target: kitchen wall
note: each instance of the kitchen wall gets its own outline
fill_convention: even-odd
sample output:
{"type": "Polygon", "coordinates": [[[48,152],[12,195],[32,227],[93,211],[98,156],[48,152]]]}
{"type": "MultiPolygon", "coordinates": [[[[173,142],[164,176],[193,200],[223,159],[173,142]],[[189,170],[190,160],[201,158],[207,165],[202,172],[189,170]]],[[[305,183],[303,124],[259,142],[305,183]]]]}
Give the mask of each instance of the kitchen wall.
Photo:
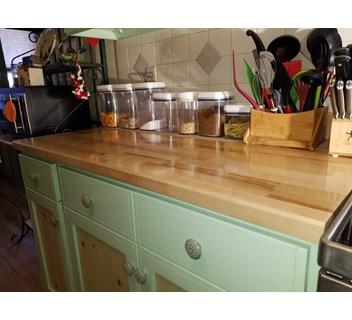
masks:
{"type": "MultiPolygon", "coordinates": [[[[110,83],[120,83],[133,82],[142,80],[138,73],[144,72],[145,67],[156,66],[156,72],[157,80],[166,82],[167,86],[175,90],[182,90],[186,88],[193,88],[199,90],[233,90],[232,79],[232,49],[234,48],[236,53],[237,77],[242,87],[249,92],[249,88],[243,68],[243,59],[246,59],[252,66],[254,63],[251,52],[254,48],[253,40],[244,34],[248,28],[225,29],[166,29],[137,36],[126,40],[106,41],[110,83]]],[[[253,30],[259,34],[266,46],[276,37],[285,34],[295,35],[302,42],[302,51],[297,58],[302,60],[304,68],[312,68],[311,64],[305,56],[309,56],[305,45],[306,37],[311,29],[288,28],[258,28],[253,30]]],[[[339,29],[344,44],[352,43],[352,29],[339,29]]],[[[235,90],[235,99],[239,102],[244,100],[235,90]]]]}

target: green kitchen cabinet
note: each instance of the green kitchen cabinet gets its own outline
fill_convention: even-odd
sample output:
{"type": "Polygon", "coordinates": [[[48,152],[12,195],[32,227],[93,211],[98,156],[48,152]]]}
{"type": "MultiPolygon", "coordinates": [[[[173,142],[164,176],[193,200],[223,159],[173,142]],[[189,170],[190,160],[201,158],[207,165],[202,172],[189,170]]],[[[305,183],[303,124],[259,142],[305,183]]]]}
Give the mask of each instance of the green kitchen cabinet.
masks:
{"type": "Polygon", "coordinates": [[[146,249],[139,249],[139,265],[135,272],[135,278],[140,283],[142,291],[151,292],[182,292],[186,291],[191,292],[208,292],[225,291],[225,290],[186,270],[164,258],[146,249]]]}
{"type": "Polygon", "coordinates": [[[70,209],[65,208],[65,215],[67,223],[68,233],[74,273],[74,289],[78,291],[137,291],[138,287],[134,277],[134,272],[137,265],[137,248],[135,243],[80,214],[70,209]]]}
{"type": "Polygon", "coordinates": [[[44,276],[44,281],[46,289],[50,291],[70,291],[72,288],[72,275],[70,257],[68,250],[66,227],[61,204],[52,200],[41,194],[26,187],[26,195],[34,232],[41,265],[44,276]]]}

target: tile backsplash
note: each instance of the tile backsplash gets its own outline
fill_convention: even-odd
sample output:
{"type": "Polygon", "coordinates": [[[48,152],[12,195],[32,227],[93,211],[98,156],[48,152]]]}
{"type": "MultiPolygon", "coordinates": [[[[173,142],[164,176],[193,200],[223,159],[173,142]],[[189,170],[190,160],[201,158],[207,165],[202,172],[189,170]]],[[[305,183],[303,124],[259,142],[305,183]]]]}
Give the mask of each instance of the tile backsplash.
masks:
{"type": "MultiPolygon", "coordinates": [[[[249,88],[243,66],[243,59],[247,60],[251,66],[255,64],[251,52],[255,48],[252,39],[244,34],[248,28],[224,29],[164,29],[123,40],[113,41],[107,41],[107,51],[109,66],[109,74],[111,83],[123,83],[140,81],[144,78],[141,74],[145,68],[155,66],[157,81],[164,81],[168,87],[174,90],[182,90],[186,88],[193,88],[197,90],[229,90],[234,91],[232,83],[232,49],[235,49],[236,55],[237,78],[241,86],[249,93],[249,88]]],[[[310,61],[305,57],[309,55],[305,45],[307,35],[311,29],[287,28],[272,28],[268,29],[262,28],[253,29],[261,38],[266,46],[275,38],[281,35],[288,34],[296,36],[301,42],[301,53],[295,58],[302,60],[303,68],[312,68],[310,61]]],[[[339,29],[344,44],[352,43],[352,29],[339,29]]],[[[239,102],[244,100],[235,90],[235,99],[239,102]]]]}

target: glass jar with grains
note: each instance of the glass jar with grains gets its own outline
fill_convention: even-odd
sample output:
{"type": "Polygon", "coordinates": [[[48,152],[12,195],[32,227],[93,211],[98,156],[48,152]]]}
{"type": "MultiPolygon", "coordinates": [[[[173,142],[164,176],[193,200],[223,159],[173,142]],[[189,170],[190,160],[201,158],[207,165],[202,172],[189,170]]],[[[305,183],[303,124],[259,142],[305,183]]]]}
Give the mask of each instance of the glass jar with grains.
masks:
{"type": "Polygon", "coordinates": [[[178,130],[179,134],[198,134],[198,122],[197,99],[197,92],[181,92],[176,94],[176,101],[177,109],[176,107],[178,130]]]}
{"type": "Polygon", "coordinates": [[[129,129],[138,129],[138,121],[137,117],[135,97],[132,84],[120,84],[115,86],[117,92],[118,110],[118,121],[119,127],[129,129]]]}
{"type": "Polygon", "coordinates": [[[250,125],[250,114],[251,106],[247,105],[225,105],[224,109],[225,115],[225,120],[224,129],[225,137],[229,138],[238,139],[243,139],[246,132],[250,125]]]}
{"type": "Polygon", "coordinates": [[[164,91],[165,87],[165,82],[143,82],[141,83],[136,83],[133,85],[136,98],[139,128],[143,130],[159,130],[162,125],[165,125],[165,119],[164,114],[161,109],[155,109],[152,98],[153,93],[158,92],[164,91]]]}
{"type": "Polygon", "coordinates": [[[233,99],[233,94],[229,92],[222,92],[198,92],[198,117],[199,135],[219,137],[224,135],[224,106],[229,100],[233,99]]]}
{"type": "Polygon", "coordinates": [[[109,84],[107,85],[97,86],[98,106],[99,114],[101,125],[105,128],[116,128],[118,125],[117,111],[118,105],[116,92],[113,85],[109,84]]]}

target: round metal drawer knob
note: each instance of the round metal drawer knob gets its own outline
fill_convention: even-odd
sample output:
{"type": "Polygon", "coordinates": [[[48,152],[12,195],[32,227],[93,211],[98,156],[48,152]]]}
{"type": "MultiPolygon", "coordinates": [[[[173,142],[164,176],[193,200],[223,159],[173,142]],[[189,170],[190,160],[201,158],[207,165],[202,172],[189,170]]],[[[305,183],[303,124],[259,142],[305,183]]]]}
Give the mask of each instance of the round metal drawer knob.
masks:
{"type": "Polygon", "coordinates": [[[126,261],[125,261],[122,266],[124,271],[126,272],[128,276],[132,276],[135,270],[135,267],[130,262],[126,261]]]}
{"type": "Polygon", "coordinates": [[[85,194],[81,196],[81,201],[82,205],[86,208],[89,208],[91,206],[92,202],[92,199],[87,195],[85,194]]]}
{"type": "Polygon", "coordinates": [[[196,241],[193,239],[188,239],[185,243],[185,249],[187,253],[192,259],[196,260],[200,258],[202,253],[202,249],[200,244],[196,241]]]}
{"type": "Polygon", "coordinates": [[[145,283],[147,279],[147,275],[145,271],[141,269],[136,268],[134,273],[135,279],[139,284],[143,285],[145,283]]]}

